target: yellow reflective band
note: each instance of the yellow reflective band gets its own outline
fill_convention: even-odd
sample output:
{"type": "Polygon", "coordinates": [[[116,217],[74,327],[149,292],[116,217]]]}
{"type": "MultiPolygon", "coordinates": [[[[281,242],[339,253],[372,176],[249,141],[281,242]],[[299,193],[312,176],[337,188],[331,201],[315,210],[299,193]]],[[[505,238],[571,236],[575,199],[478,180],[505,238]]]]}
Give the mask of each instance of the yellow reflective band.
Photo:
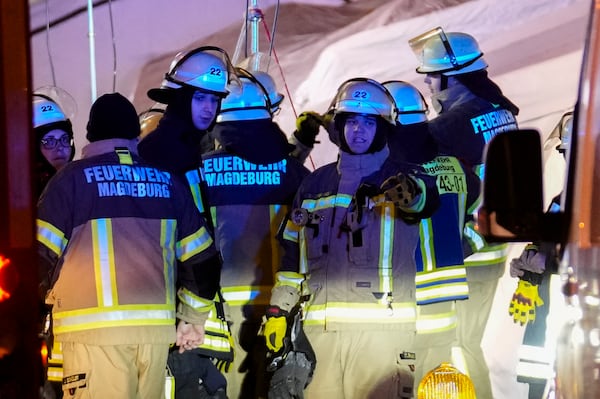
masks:
{"type": "Polygon", "coordinates": [[[205,227],[202,227],[194,233],[188,236],[181,240],[177,244],[177,255],[179,259],[183,262],[200,253],[207,249],[213,242],[211,235],[205,227]]]}
{"type": "Polygon", "coordinates": [[[133,160],[131,155],[128,149],[124,148],[116,148],[115,151],[118,155],[119,161],[120,164],[133,165],[133,160]]]}
{"type": "Polygon", "coordinates": [[[319,198],[315,200],[311,199],[304,199],[301,206],[306,209],[311,211],[336,207],[348,208],[352,200],[352,196],[345,194],[338,194],[336,195],[319,198]]]}
{"type": "Polygon", "coordinates": [[[468,290],[468,282],[459,282],[461,283],[449,284],[445,284],[442,286],[436,286],[429,288],[419,288],[416,292],[416,296],[417,302],[421,302],[425,301],[429,299],[442,298],[448,297],[451,298],[459,296],[467,296],[469,291],[468,290]]]}
{"type": "Polygon", "coordinates": [[[170,304],[174,303],[175,297],[175,252],[173,249],[175,246],[176,222],[173,220],[161,220],[161,227],[160,242],[162,250],[163,266],[163,273],[165,280],[165,303],[170,304]]]}
{"type": "Polygon", "coordinates": [[[47,370],[47,377],[48,381],[57,382],[62,382],[63,375],[63,371],[62,367],[53,367],[49,366],[47,370]]]}
{"type": "Polygon", "coordinates": [[[194,294],[186,288],[180,288],[177,295],[180,300],[194,309],[198,311],[204,312],[208,312],[214,304],[212,300],[208,300],[200,297],[194,294]]]}
{"type": "Polygon", "coordinates": [[[173,306],[157,305],[130,305],[114,307],[112,309],[100,308],[95,308],[72,311],[60,312],[53,313],[54,323],[54,333],[59,334],[99,328],[127,326],[164,325],[174,325],[175,319],[175,310],[173,306]]]}
{"type": "Polygon", "coordinates": [[[456,267],[445,267],[442,269],[438,269],[435,271],[424,273],[418,272],[415,278],[416,284],[422,284],[430,282],[466,277],[466,269],[461,266],[456,267]]]}
{"type": "Polygon", "coordinates": [[[67,244],[67,241],[65,237],[63,232],[62,232],[51,224],[40,219],[37,219],[37,240],[48,248],[59,257],[62,253],[67,244]]]}
{"type": "Polygon", "coordinates": [[[416,319],[416,312],[414,303],[392,303],[392,309],[379,304],[347,303],[329,303],[326,305],[309,305],[306,309],[304,322],[308,325],[324,324],[326,322],[357,323],[363,324],[380,323],[386,324],[397,323],[414,323],[416,319]]]}
{"type": "Polygon", "coordinates": [[[277,233],[282,222],[285,218],[288,208],[287,206],[274,204],[269,206],[270,226],[270,235],[269,233],[270,241],[271,255],[272,275],[274,276],[280,268],[281,256],[282,258],[280,246],[277,237],[277,233]]]}
{"type": "MultiPolygon", "coordinates": [[[[395,209],[391,206],[378,207],[380,214],[379,216],[381,221],[380,230],[380,250],[379,259],[380,257],[379,268],[380,292],[389,293],[393,292],[393,281],[392,256],[394,241],[394,235],[395,209]]],[[[387,298],[384,303],[387,304],[391,298],[387,298]]]]}
{"type": "Polygon", "coordinates": [[[201,193],[200,185],[201,183],[200,172],[197,169],[186,172],[185,176],[189,184],[193,199],[195,204],[202,215],[205,211],[203,203],[203,199],[201,193]]]}
{"type": "Polygon", "coordinates": [[[222,293],[225,300],[230,306],[237,306],[249,304],[264,305],[268,305],[270,301],[271,286],[239,286],[235,287],[225,287],[222,289],[222,293]]]}
{"type": "Polygon", "coordinates": [[[294,242],[298,242],[300,234],[302,227],[297,225],[291,221],[287,220],[285,228],[283,234],[283,238],[286,240],[294,242]]]}
{"type": "Polygon", "coordinates": [[[427,272],[433,271],[435,268],[435,247],[433,243],[433,235],[432,220],[429,218],[421,220],[419,225],[420,241],[420,248],[423,261],[423,270],[427,272]]]}
{"type": "Polygon", "coordinates": [[[420,307],[417,307],[417,318],[416,325],[418,334],[428,334],[451,330],[456,328],[457,324],[457,317],[455,309],[454,309],[436,314],[430,314],[424,315],[419,313],[420,307]]]}
{"type": "Polygon", "coordinates": [[[554,372],[553,367],[549,364],[538,363],[530,362],[524,362],[520,361],[517,365],[516,370],[517,375],[525,377],[541,379],[549,379],[554,376],[554,372]]]}
{"type": "Polygon", "coordinates": [[[93,258],[94,270],[96,285],[96,298],[99,307],[110,307],[119,305],[116,279],[115,260],[113,243],[112,224],[111,219],[95,219],[91,221],[92,230],[93,258]]]}
{"type": "Polygon", "coordinates": [[[479,252],[474,253],[467,257],[464,262],[465,267],[486,266],[491,264],[504,263],[507,258],[507,244],[503,244],[493,247],[489,247],[479,252]]]}
{"type": "Polygon", "coordinates": [[[228,337],[223,337],[206,334],[205,337],[204,343],[198,347],[204,348],[218,352],[229,353],[231,349],[231,347],[228,337]]]}
{"type": "Polygon", "coordinates": [[[463,231],[464,237],[470,242],[472,247],[475,252],[485,247],[486,243],[484,239],[475,229],[473,222],[469,222],[465,224],[463,231]]]}

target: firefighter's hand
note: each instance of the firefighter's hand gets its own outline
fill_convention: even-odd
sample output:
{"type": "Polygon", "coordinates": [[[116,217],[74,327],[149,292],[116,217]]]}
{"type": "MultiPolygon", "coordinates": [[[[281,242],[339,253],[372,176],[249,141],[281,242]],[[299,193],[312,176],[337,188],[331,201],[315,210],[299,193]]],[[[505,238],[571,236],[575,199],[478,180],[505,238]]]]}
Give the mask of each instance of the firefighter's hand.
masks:
{"type": "Polygon", "coordinates": [[[321,126],[324,126],[324,121],[322,116],[316,112],[312,111],[305,111],[299,115],[296,121],[296,130],[295,135],[299,142],[309,147],[313,147],[316,141],[316,137],[318,134],[321,126]]]}
{"type": "Polygon", "coordinates": [[[544,304],[538,293],[538,286],[520,279],[518,285],[513,295],[509,308],[509,314],[513,317],[513,321],[523,326],[530,321],[535,321],[536,313],[536,308],[544,304]]]}
{"type": "Polygon", "coordinates": [[[191,350],[196,348],[204,342],[205,333],[204,328],[204,324],[190,324],[182,320],[177,324],[176,339],[176,345],[179,346],[179,352],[182,353],[187,350],[191,350]]]}
{"type": "Polygon", "coordinates": [[[544,253],[538,251],[538,247],[532,244],[528,244],[519,257],[512,260],[510,266],[510,273],[511,277],[522,277],[526,271],[538,274],[542,274],[545,269],[546,257],[544,253]]]}
{"type": "Polygon", "coordinates": [[[384,181],[380,187],[385,196],[386,200],[393,202],[398,207],[402,209],[409,209],[414,203],[420,193],[421,195],[421,190],[416,181],[411,176],[399,173],[396,175],[391,177],[384,181]]]}
{"type": "Polygon", "coordinates": [[[279,352],[284,347],[284,341],[287,331],[287,319],[288,313],[277,306],[272,306],[267,309],[266,315],[266,319],[264,327],[264,332],[267,348],[271,351],[275,353],[279,352]]]}

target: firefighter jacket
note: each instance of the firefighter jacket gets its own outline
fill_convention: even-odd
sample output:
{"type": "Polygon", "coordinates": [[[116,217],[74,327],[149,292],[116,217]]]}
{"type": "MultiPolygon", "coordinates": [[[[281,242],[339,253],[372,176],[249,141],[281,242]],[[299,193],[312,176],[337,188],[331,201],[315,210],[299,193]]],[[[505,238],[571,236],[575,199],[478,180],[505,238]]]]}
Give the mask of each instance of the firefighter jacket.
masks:
{"type": "Polygon", "coordinates": [[[456,157],[446,156],[439,156],[422,165],[426,172],[435,177],[440,199],[440,206],[432,216],[421,220],[419,224],[420,238],[415,257],[417,269],[416,282],[417,289],[416,296],[419,305],[437,302],[466,299],[468,295],[467,278],[463,255],[462,239],[466,216],[473,212],[473,208],[477,206],[480,192],[480,180],[471,169],[464,166],[456,157]]]}
{"type": "Polygon", "coordinates": [[[451,155],[457,157],[468,166],[474,168],[479,177],[483,180],[483,171],[479,171],[483,160],[485,146],[496,134],[510,130],[517,130],[516,115],[512,112],[475,95],[462,85],[458,84],[440,92],[433,96],[432,100],[440,106],[441,110],[438,116],[428,122],[430,131],[438,145],[439,153],[443,155],[451,155]]]}
{"type": "Polygon", "coordinates": [[[438,197],[434,179],[416,165],[396,163],[387,159],[389,152],[387,145],[381,152],[353,155],[340,151],[339,162],[326,165],[316,170],[303,181],[294,201],[294,209],[281,234],[281,239],[285,254],[276,287],[294,287],[304,295],[311,295],[305,307],[304,327],[331,330],[345,330],[358,328],[364,330],[391,329],[415,332],[415,267],[414,256],[418,238],[418,219],[430,216],[437,206],[438,197]],[[418,204],[411,209],[401,209],[385,198],[378,189],[384,180],[400,172],[413,176],[421,188],[422,194],[418,204]]]}
{"type": "Polygon", "coordinates": [[[198,207],[209,209],[215,231],[215,242],[223,260],[221,283],[224,300],[231,305],[268,305],[274,276],[280,265],[281,252],[276,237],[278,229],[288,211],[296,191],[302,180],[309,172],[301,163],[288,155],[293,148],[277,124],[268,119],[220,122],[212,132],[220,147],[216,150],[203,155],[202,169],[186,174],[196,198],[203,197],[198,207]]]}
{"type": "MultiPolygon", "coordinates": [[[[484,179],[483,158],[486,144],[497,134],[518,128],[515,112],[519,112],[501,107],[475,95],[460,83],[436,94],[432,99],[439,112],[437,117],[429,121],[429,128],[438,145],[440,154],[454,156],[473,169],[480,179],[484,179]]],[[[474,221],[468,217],[464,232],[464,255],[469,281],[481,281],[499,278],[503,274],[507,253],[507,244],[487,243],[483,237],[476,231],[474,221]]]]}
{"type": "Polygon", "coordinates": [[[53,306],[54,333],[60,342],[68,341],[99,344],[152,343],[170,343],[175,341],[175,316],[191,323],[204,322],[204,314],[216,292],[220,266],[212,238],[195,206],[184,181],[141,160],[136,153],[134,140],[111,139],[91,143],[83,149],[83,158],[67,165],[51,180],[41,197],[38,206],[37,235],[42,264],[48,266],[41,272],[51,289],[47,299],[53,306]],[[177,297],[181,303],[176,310],[177,297]],[[181,287],[176,291],[176,280],[181,287]]]}

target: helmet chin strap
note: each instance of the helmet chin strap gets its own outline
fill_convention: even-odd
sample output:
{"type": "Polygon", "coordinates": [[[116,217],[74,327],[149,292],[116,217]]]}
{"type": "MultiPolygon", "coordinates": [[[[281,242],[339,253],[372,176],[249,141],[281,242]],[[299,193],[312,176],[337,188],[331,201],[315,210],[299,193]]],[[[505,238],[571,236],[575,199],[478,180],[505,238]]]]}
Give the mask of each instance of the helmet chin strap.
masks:
{"type": "Polygon", "coordinates": [[[448,87],[448,76],[441,74],[440,87],[440,91],[446,90],[448,87]]]}

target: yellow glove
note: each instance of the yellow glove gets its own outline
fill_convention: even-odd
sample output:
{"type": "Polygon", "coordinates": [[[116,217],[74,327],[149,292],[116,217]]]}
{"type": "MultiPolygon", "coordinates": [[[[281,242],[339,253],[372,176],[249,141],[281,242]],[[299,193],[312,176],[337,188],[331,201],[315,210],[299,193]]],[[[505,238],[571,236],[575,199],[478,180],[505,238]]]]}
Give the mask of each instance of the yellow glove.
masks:
{"type": "Polygon", "coordinates": [[[324,126],[324,119],[319,113],[312,111],[305,111],[299,115],[296,121],[296,129],[295,136],[301,143],[309,147],[313,147],[316,142],[316,137],[320,131],[320,126],[324,126]]]}
{"type": "Polygon", "coordinates": [[[406,175],[401,172],[396,175],[389,178],[381,184],[380,188],[384,193],[386,199],[394,203],[398,207],[402,209],[410,209],[418,195],[421,194],[421,190],[417,183],[412,176],[406,175]]]}
{"type": "Polygon", "coordinates": [[[538,286],[526,281],[520,279],[518,285],[514,293],[509,306],[509,314],[512,316],[515,323],[519,322],[522,326],[531,320],[531,322],[535,321],[536,311],[536,307],[542,306],[544,303],[538,293],[538,286]]]}
{"type": "Polygon", "coordinates": [[[264,334],[267,348],[274,353],[278,352],[284,347],[284,338],[286,337],[287,329],[287,314],[289,313],[276,306],[272,306],[267,310],[266,317],[267,319],[264,326],[264,334]]]}

